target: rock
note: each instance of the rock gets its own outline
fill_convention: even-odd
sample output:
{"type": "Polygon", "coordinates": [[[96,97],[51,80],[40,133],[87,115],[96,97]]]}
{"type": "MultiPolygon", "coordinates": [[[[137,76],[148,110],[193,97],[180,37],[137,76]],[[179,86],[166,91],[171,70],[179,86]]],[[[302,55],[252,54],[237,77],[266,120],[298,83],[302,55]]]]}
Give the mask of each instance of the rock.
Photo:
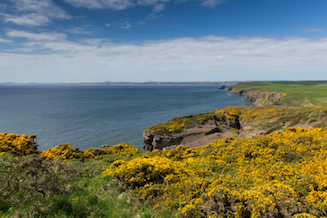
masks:
{"type": "Polygon", "coordinates": [[[254,102],[253,105],[258,106],[269,106],[276,105],[278,101],[282,100],[283,96],[283,93],[276,92],[272,92],[260,90],[259,89],[247,88],[240,90],[233,90],[233,87],[230,87],[230,90],[229,94],[238,95],[244,95],[244,101],[254,102]]]}
{"type": "Polygon", "coordinates": [[[227,87],[224,85],[222,86],[218,89],[223,90],[227,87]]]}
{"type": "Polygon", "coordinates": [[[219,133],[223,131],[222,127],[229,129],[233,128],[237,129],[241,128],[239,121],[239,117],[237,115],[232,119],[227,119],[223,117],[218,118],[214,116],[205,121],[204,123],[195,126],[184,130],[180,133],[172,133],[168,135],[162,135],[156,134],[152,132],[144,131],[143,136],[143,149],[146,151],[151,151],[155,149],[165,150],[165,148],[173,148],[181,144],[194,147],[197,146],[201,146],[209,143],[219,138],[219,133]],[[218,124],[222,122],[224,123],[224,125],[218,124]]]}
{"type": "Polygon", "coordinates": [[[254,128],[251,126],[247,126],[243,127],[243,129],[244,131],[251,130],[254,128]]]}
{"type": "Polygon", "coordinates": [[[222,86],[218,89],[225,91],[231,91],[232,90],[232,86],[226,86],[224,85],[222,86]]]}
{"type": "Polygon", "coordinates": [[[163,136],[154,134],[154,133],[149,132],[143,134],[143,149],[147,151],[151,151],[155,149],[159,149],[161,150],[165,147],[171,146],[174,145],[179,145],[182,141],[184,138],[183,134],[177,133],[179,134],[173,134],[170,136],[163,136]]]}

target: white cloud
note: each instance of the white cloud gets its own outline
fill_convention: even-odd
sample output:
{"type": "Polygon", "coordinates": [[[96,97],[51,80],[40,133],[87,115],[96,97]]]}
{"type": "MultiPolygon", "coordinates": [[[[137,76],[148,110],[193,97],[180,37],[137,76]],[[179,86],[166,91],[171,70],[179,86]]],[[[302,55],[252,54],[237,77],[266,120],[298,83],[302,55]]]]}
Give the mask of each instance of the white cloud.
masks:
{"type": "Polygon", "coordinates": [[[9,14],[1,13],[2,16],[4,16],[4,22],[11,22],[20,25],[39,26],[48,24],[53,19],[70,19],[70,16],[63,10],[57,6],[50,0],[11,0],[14,4],[13,7],[15,8],[16,14],[9,14]]]}
{"type": "Polygon", "coordinates": [[[73,27],[75,28],[68,29],[67,32],[74,34],[92,34],[92,32],[85,29],[86,28],[80,27],[73,27]]]}
{"type": "Polygon", "coordinates": [[[137,5],[142,6],[152,6],[154,7],[153,12],[158,12],[164,9],[165,5],[164,3],[171,1],[169,0],[66,0],[64,1],[76,7],[83,7],[91,9],[108,9],[119,10],[123,10],[127,8],[137,6],[137,5]]]}
{"type": "Polygon", "coordinates": [[[11,31],[6,32],[6,35],[10,37],[20,37],[25,38],[29,40],[38,41],[53,41],[66,39],[67,37],[65,34],[61,33],[46,33],[48,32],[42,33],[31,33],[24,31],[11,30],[11,31]]]}
{"type": "Polygon", "coordinates": [[[303,32],[315,34],[315,33],[327,31],[327,29],[325,28],[305,28],[299,31],[302,32],[303,32]]]}
{"type": "Polygon", "coordinates": [[[213,8],[217,6],[216,5],[220,4],[225,1],[223,0],[202,0],[202,6],[207,7],[213,8]]]}
{"type": "Polygon", "coordinates": [[[5,39],[0,38],[0,43],[12,43],[14,41],[5,39]]]}
{"type": "Polygon", "coordinates": [[[135,3],[131,0],[66,0],[64,1],[76,7],[83,7],[91,9],[103,9],[108,8],[116,10],[122,10],[135,5],[135,3]]]}
{"type": "Polygon", "coordinates": [[[44,25],[50,22],[50,19],[46,16],[41,15],[33,13],[29,13],[31,14],[28,14],[20,16],[14,16],[6,14],[2,14],[5,18],[5,22],[10,22],[23,26],[23,25],[34,26],[39,26],[44,25]]]}
{"type": "Polygon", "coordinates": [[[110,27],[112,25],[110,23],[106,23],[105,26],[110,27]]]}
{"type": "Polygon", "coordinates": [[[128,29],[132,26],[128,23],[124,24],[121,26],[121,28],[126,29],[128,29]]]}
{"type": "Polygon", "coordinates": [[[154,12],[158,12],[164,9],[165,8],[165,4],[161,3],[157,4],[156,4],[153,10],[154,12]]]}
{"type": "MultiPolygon", "coordinates": [[[[66,37],[55,32],[55,38],[50,38],[51,33],[43,33],[37,34],[24,32],[19,33],[31,41],[16,48],[26,49],[26,51],[44,51],[39,54],[15,54],[14,50],[9,53],[0,53],[0,82],[10,81],[17,82],[84,82],[107,81],[147,81],[151,80],[162,81],[213,81],[236,80],[279,80],[326,79],[324,75],[327,68],[327,38],[288,37],[284,38],[262,37],[224,37],[211,35],[198,38],[179,38],[164,40],[144,41],[137,44],[121,43],[114,43],[99,39],[87,39],[80,42],[67,41],[66,37]]],[[[8,32],[8,36],[17,37],[18,33],[8,32]]]]}
{"type": "Polygon", "coordinates": [[[95,45],[99,46],[103,45],[101,46],[105,45],[105,44],[110,42],[110,40],[105,38],[87,38],[79,40],[80,42],[84,44],[95,45]]]}

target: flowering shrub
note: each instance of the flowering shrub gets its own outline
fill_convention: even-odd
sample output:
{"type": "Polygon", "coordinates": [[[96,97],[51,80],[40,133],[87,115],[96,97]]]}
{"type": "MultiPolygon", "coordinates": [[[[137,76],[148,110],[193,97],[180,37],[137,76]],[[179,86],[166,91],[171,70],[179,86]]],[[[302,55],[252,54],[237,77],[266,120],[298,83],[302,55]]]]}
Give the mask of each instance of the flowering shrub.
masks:
{"type": "Polygon", "coordinates": [[[142,152],[134,146],[129,143],[120,143],[111,147],[108,145],[104,145],[102,146],[102,150],[103,150],[105,154],[115,154],[121,156],[133,156],[142,152]]]}
{"type": "Polygon", "coordinates": [[[80,158],[81,156],[80,151],[79,153],[79,148],[73,148],[70,144],[66,143],[66,144],[59,143],[59,145],[53,148],[50,148],[46,151],[42,151],[40,154],[48,159],[60,159],[64,160],[67,159],[71,159],[80,158]]]}
{"type": "Polygon", "coordinates": [[[151,127],[144,131],[145,133],[152,132],[156,134],[163,135],[168,135],[172,133],[179,133],[184,131],[185,129],[190,128],[203,123],[213,118],[213,116],[219,117],[215,111],[212,111],[207,113],[194,115],[185,116],[177,117],[171,120],[166,123],[162,123],[151,127]]]}
{"type": "MultiPolygon", "coordinates": [[[[327,131],[320,129],[289,128],[282,132],[278,132],[265,136],[256,136],[252,138],[241,139],[223,138],[205,146],[192,149],[182,146],[163,152],[156,151],[147,155],[140,156],[130,161],[118,160],[109,167],[104,169],[103,174],[115,178],[126,186],[132,188],[135,194],[140,200],[147,201],[154,204],[157,210],[176,210],[176,216],[189,217],[327,217],[327,178],[326,174],[327,164],[327,131]]],[[[267,114],[275,112],[271,110],[267,114]]]]}
{"type": "Polygon", "coordinates": [[[30,154],[37,153],[37,149],[38,145],[36,144],[34,140],[37,137],[34,134],[29,137],[25,134],[21,135],[22,136],[13,133],[9,134],[5,132],[1,133],[0,134],[0,152],[9,152],[9,151],[16,155],[26,155],[30,154]]]}

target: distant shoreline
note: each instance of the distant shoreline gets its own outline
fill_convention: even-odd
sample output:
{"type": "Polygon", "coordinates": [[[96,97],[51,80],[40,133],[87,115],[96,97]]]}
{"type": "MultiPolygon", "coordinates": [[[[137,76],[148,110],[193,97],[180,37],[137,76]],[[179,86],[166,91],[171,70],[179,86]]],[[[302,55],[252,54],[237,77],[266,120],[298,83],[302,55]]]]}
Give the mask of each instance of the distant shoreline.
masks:
{"type": "Polygon", "coordinates": [[[150,81],[152,82],[104,82],[84,83],[14,83],[10,82],[0,83],[0,85],[233,85],[237,83],[239,83],[239,81],[231,81],[211,82],[163,82],[154,82],[150,81]]]}

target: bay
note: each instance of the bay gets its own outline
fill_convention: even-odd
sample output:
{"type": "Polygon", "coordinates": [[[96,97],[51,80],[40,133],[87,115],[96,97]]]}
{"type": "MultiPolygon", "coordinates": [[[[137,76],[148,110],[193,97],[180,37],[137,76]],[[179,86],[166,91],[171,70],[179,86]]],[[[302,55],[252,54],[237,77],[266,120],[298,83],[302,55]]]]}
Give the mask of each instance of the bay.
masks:
{"type": "Polygon", "coordinates": [[[242,96],[229,95],[225,92],[220,90],[218,85],[70,85],[56,84],[38,85],[0,85],[0,132],[23,134],[36,134],[40,150],[45,150],[50,147],[54,147],[60,143],[69,143],[82,149],[87,149],[91,147],[100,147],[104,144],[114,145],[120,142],[129,142],[141,150],[143,146],[142,132],[146,129],[159,123],[166,122],[174,117],[202,113],[229,106],[246,105],[242,96]]]}

